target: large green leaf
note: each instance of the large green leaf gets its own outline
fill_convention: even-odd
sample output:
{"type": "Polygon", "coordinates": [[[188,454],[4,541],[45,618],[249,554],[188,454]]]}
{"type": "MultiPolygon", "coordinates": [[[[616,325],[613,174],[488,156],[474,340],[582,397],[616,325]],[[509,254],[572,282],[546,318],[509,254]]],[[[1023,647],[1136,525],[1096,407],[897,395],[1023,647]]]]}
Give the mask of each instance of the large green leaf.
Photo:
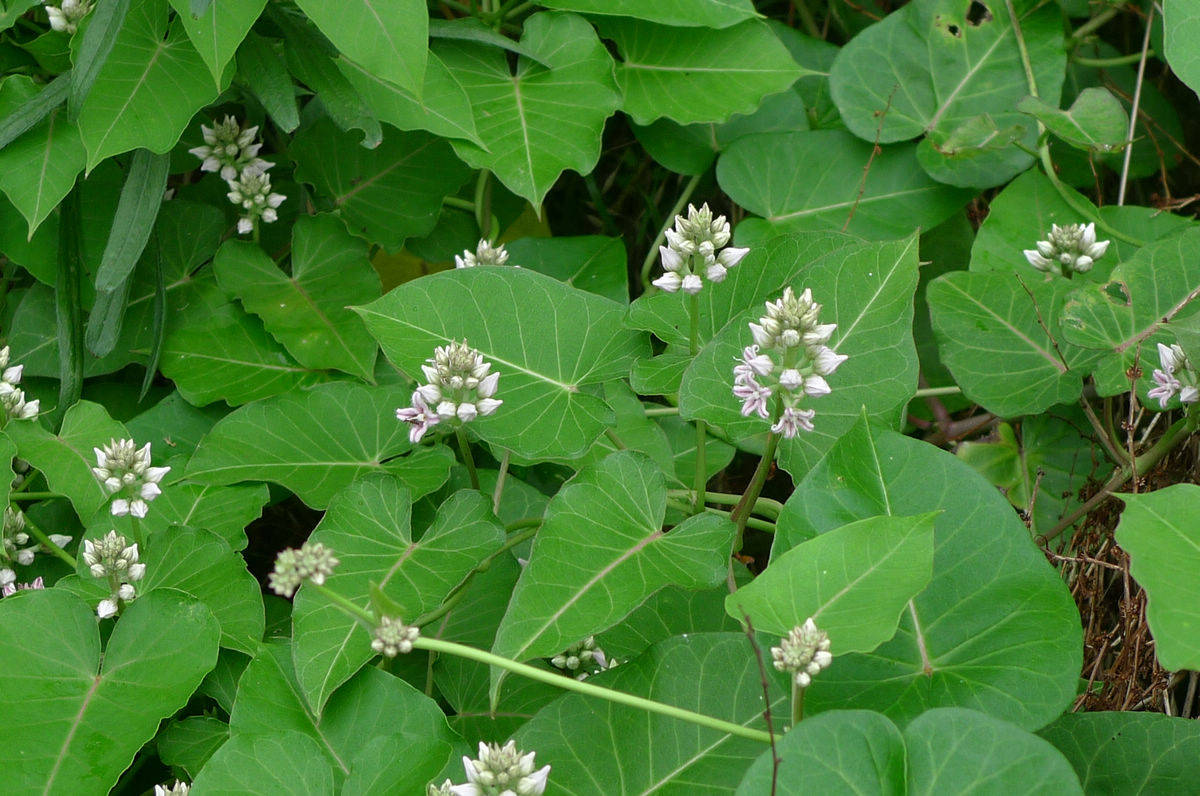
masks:
{"type": "Polygon", "coordinates": [[[1200,34],[1200,2],[1196,0],[1167,0],[1163,3],[1165,56],[1173,72],[1200,97],[1200,55],[1194,46],[1196,36],[1200,34]]]}
{"type": "MultiPolygon", "coordinates": [[[[25,218],[31,235],[72,188],[86,161],[86,154],[77,128],[69,124],[63,106],[51,110],[44,120],[0,148],[0,188],[25,218]]],[[[0,83],[0,118],[10,115],[40,91],[30,78],[14,74],[0,83]]]]}
{"type": "Polygon", "coordinates": [[[434,51],[466,91],[473,109],[476,128],[483,147],[461,140],[451,141],[457,154],[473,167],[489,169],[511,190],[539,208],[546,193],[566,168],[587,175],[595,165],[600,155],[600,135],[605,119],[619,107],[619,96],[612,75],[612,60],[589,24],[579,16],[546,11],[529,17],[524,23],[522,42],[544,65],[529,58],[519,57],[515,74],[510,69],[504,50],[460,41],[438,43],[434,51]]]}
{"type": "Polygon", "coordinates": [[[1147,618],[1155,643],[1155,654],[1162,666],[1169,670],[1200,669],[1200,585],[1194,576],[1200,561],[1200,488],[1193,484],[1176,484],[1145,494],[1123,494],[1119,496],[1126,504],[1116,531],[1117,542],[1130,554],[1130,572],[1148,594],[1147,618]]]}
{"type": "Polygon", "coordinates": [[[628,18],[602,18],[598,27],[603,37],[613,40],[621,57],[615,76],[624,96],[622,109],[642,126],[664,116],[681,124],[727,121],[734,113],[749,113],[758,107],[764,97],[784,91],[803,73],[780,41],[763,21],[750,20],[722,29],[671,27],[628,18]]]}
{"type": "MultiPolygon", "coordinates": [[[[351,484],[332,499],[328,511],[311,538],[332,548],[341,562],[327,583],[331,589],[367,609],[373,589],[377,589],[389,600],[405,609],[400,618],[410,622],[439,606],[443,600],[483,558],[498,549],[504,540],[503,530],[491,513],[490,502],[475,490],[460,491],[442,503],[431,527],[415,542],[410,529],[411,501],[408,492],[394,476],[373,473],[351,484]]],[[[370,648],[370,635],[355,619],[321,595],[301,587],[293,611],[293,655],[299,682],[310,704],[319,711],[332,692],[375,654],[370,648]]]]}
{"type": "MultiPolygon", "coordinates": [[[[770,747],[763,743],[610,702],[572,694],[563,697],[543,709],[514,735],[519,747],[537,751],[538,763],[551,763],[550,786],[554,793],[605,796],[614,793],[731,793],[752,761],[770,747]]],[[[699,633],[675,637],[654,646],[637,658],[595,679],[598,684],[764,731],[763,710],[786,711],[786,697],[776,676],[764,682],[748,638],[742,633],[699,633]]]]}
{"type": "Polygon", "coordinates": [[[217,97],[219,88],[179,22],[174,23],[168,32],[168,0],[134,0],[108,55],[79,111],[79,131],[87,151],[87,166],[89,171],[105,158],[140,147],[165,154],[175,145],[194,114],[217,97]]]}
{"type": "Polygon", "coordinates": [[[1034,730],[1056,717],[1075,695],[1081,663],[1082,638],[1077,609],[1059,575],[1050,567],[1005,499],[988,483],[955,457],[926,443],[891,432],[872,432],[864,421],[849,431],[798,487],[779,518],[773,556],[778,556],[802,541],[855,520],[878,515],[904,516],[936,510],[933,577],[928,587],[911,603],[894,638],[871,653],[840,656],[809,687],[805,706],[816,711],[849,708],[877,709],[902,724],[930,707],[955,706],[972,708],[1034,730]]]}
{"type": "Polygon", "coordinates": [[[404,284],[359,311],[391,361],[414,378],[421,379],[420,364],[433,355],[435,347],[464,338],[501,374],[496,397],[505,403],[492,415],[474,420],[469,428],[481,438],[527,459],[576,457],[600,435],[612,418],[611,410],[595,395],[597,384],[626,375],[635,356],[644,351],[644,337],[622,328],[622,306],[527,269],[492,267],[454,270],[424,277],[404,284]]]}
{"type": "Polygon", "coordinates": [[[233,58],[240,45],[266,5],[266,0],[208,0],[207,7],[201,14],[195,14],[191,7],[195,4],[190,0],[170,0],[172,7],[176,10],[179,22],[185,29],[193,45],[209,70],[219,89],[225,68],[233,58]]]}
{"type": "Polygon", "coordinates": [[[666,25],[687,26],[702,26],[714,28],[726,27],[757,16],[751,0],[656,0],[652,3],[647,3],[642,0],[548,0],[539,4],[546,7],[594,15],[612,15],[646,20],[666,25]]]}
{"type": "Polygon", "coordinates": [[[369,261],[367,244],[349,234],[341,222],[329,215],[298,218],[293,229],[290,275],[284,273],[256,243],[229,239],[214,258],[214,272],[222,290],[240,300],[245,308],[259,317],[266,328],[302,366],[314,369],[339,369],[369,381],[373,376],[377,345],[349,306],[372,300],[380,295],[380,280],[369,261]]]}
{"type": "Polygon", "coordinates": [[[0,696],[0,719],[6,727],[21,728],[6,739],[5,765],[0,766],[0,790],[6,793],[108,793],[141,747],[154,736],[160,722],[182,707],[216,661],[219,628],[206,607],[176,592],[162,590],[141,596],[121,614],[102,654],[100,636],[94,612],[81,599],[63,590],[50,589],[0,601],[0,666],[8,675],[0,696]]]}
{"type": "Polygon", "coordinates": [[[191,716],[172,721],[159,732],[155,739],[155,745],[159,758],[165,765],[181,767],[192,780],[216,750],[228,740],[229,730],[226,722],[211,716],[191,716]]]}
{"type": "MultiPolygon", "coordinates": [[[[155,500],[152,512],[140,523],[148,537],[162,532],[164,537],[171,535],[169,529],[173,524],[206,529],[227,542],[233,550],[244,549],[248,542],[244,529],[253,521],[259,518],[269,499],[269,490],[265,484],[256,484],[222,487],[183,483],[173,483],[155,500]]],[[[171,477],[182,475],[172,472],[171,477]]],[[[144,441],[145,437],[138,437],[139,441],[144,441]]]]}
{"type": "MultiPolygon", "coordinates": [[[[926,133],[928,154],[938,155],[935,149],[963,125],[986,113],[1001,130],[1018,124],[1026,129],[1020,142],[1026,150],[1036,145],[1037,126],[1015,108],[1018,101],[1030,93],[1022,60],[1022,51],[1027,49],[1040,97],[1057,106],[1063,82],[1065,63],[1060,9],[1027,1],[1015,3],[1023,44],[1019,44],[1008,7],[998,2],[966,4],[953,0],[917,0],[863,31],[842,48],[829,74],[832,95],[848,128],[863,140],[884,143],[908,140],[926,133]]],[[[933,177],[952,184],[983,188],[1003,183],[1030,166],[1033,157],[1013,145],[1002,149],[977,154],[958,165],[950,155],[923,164],[933,177]]]]}
{"type": "Polygon", "coordinates": [[[1096,712],[1092,713],[1068,713],[1038,733],[1058,748],[1073,765],[1085,792],[1091,794],[1156,793],[1175,793],[1194,792],[1196,763],[1200,756],[1200,723],[1193,720],[1146,712],[1096,712]]]}
{"type": "Polygon", "coordinates": [[[1096,388],[1101,395],[1113,395],[1130,390],[1126,371],[1139,356],[1144,362],[1154,349],[1153,344],[1166,335],[1153,336],[1162,330],[1167,319],[1183,320],[1195,314],[1200,305],[1192,301],[1200,290],[1200,269],[1196,264],[1195,253],[1200,243],[1200,227],[1190,225],[1179,233],[1170,235],[1145,246],[1112,270],[1108,284],[1088,285],[1076,292],[1061,314],[1064,337],[1075,345],[1104,352],[1095,368],[1096,388]]]}
{"type": "Polygon", "coordinates": [[[312,184],[320,196],[328,199],[352,232],[391,251],[400,250],[406,238],[423,236],[434,229],[445,196],[454,194],[469,175],[469,170],[457,160],[446,142],[423,132],[410,132],[388,129],[382,144],[372,150],[357,146],[353,135],[341,132],[328,119],[322,119],[295,137],[289,151],[297,166],[296,179],[312,184]]]}
{"type": "Polygon", "coordinates": [[[567,284],[621,303],[629,302],[628,259],[624,243],[618,238],[590,235],[573,237],[522,238],[505,244],[510,256],[509,264],[531,269],[549,275],[567,284]]]}
{"type": "Polygon", "coordinates": [[[270,734],[241,733],[237,738],[226,741],[216,752],[195,778],[189,792],[201,796],[216,794],[223,796],[252,796],[266,790],[281,796],[334,796],[337,792],[332,768],[321,747],[309,736],[293,729],[270,734]]]}
{"type": "Polygon", "coordinates": [[[172,308],[175,315],[170,319],[160,364],[163,375],[172,380],[182,395],[192,404],[203,405],[222,399],[234,406],[317,383],[325,377],[321,373],[301,366],[264,329],[260,320],[246,312],[223,293],[211,271],[205,271],[189,283],[172,308]]]}
{"type": "Polygon", "coordinates": [[[879,516],[861,520],[815,537],[774,558],[765,572],[727,597],[725,610],[736,619],[749,615],[757,632],[784,636],[810,618],[829,635],[836,653],[870,652],[894,635],[904,607],[929,584],[933,563],[933,523],[936,513],[910,517],[879,516]]]}
{"type": "Polygon", "coordinates": [[[35,422],[12,422],[6,426],[5,433],[17,447],[20,456],[43,474],[50,489],[67,497],[78,515],[86,522],[107,502],[110,496],[91,471],[97,462],[92,448],[102,447],[114,439],[129,438],[124,426],[111,418],[103,406],[87,401],[81,401],[68,408],[58,433],[54,435],[35,422]]]}
{"type": "Polygon", "coordinates": [[[896,794],[984,793],[1027,793],[1082,794],[1079,782],[1065,757],[1046,741],[1015,726],[973,711],[953,707],[930,710],[909,723],[902,731],[884,715],[862,710],[837,710],[809,718],[784,736],[773,751],[780,757],[776,780],[771,750],[763,753],[746,774],[737,790],[738,796],[766,793],[774,785],[780,793],[841,792],[896,794]]]}
{"type": "MultiPolygon", "coordinates": [[[[823,305],[821,322],[838,324],[829,346],[850,357],[829,380],[833,392],[813,401],[816,429],[781,443],[781,466],[798,476],[815,463],[860,416],[863,409],[889,425],[897,422],[899,410],[915,393],[918,362],[911,333],[913,296],[918,280],[917,237],[895,242],[846,246],[798,268],[788,283],[797,291],[811,287],[815,301],[823,305]]],[[[719,427],[736,440],[766,432],[769,424],[756,417],[742,417],[739,401],[732,395],[733,363],[753,340],[747,324],[763,314],[758,306],[731,320],[703,349],[686,372],[680,389],[680,414],[687,419],[700,418],[719,427]]]]}
{"type": "Polygon", "coordinates": [[[402,735],[448,744],[456,742],[438,705],[404,681],[377,668],[366,668],[341,688],[318,714],[306,703],[295,677],[288,644],[264,644],[243,673],[230,717],[231,744],[246,736],[268,735],[282,740],[297,732],[314,741],[319,751],[318,758],[329,767],[338,783],[351,771],[356,756],[380,736],[402,735]]]}
{"type": "Polygon", "coordinates": [[[969,192],[934,182],[917,167],[914,146],[883,147],[874,156],[872,145],[841,130],[818,130],[750,135],[734,141],[718,160],[717,180],[734,201],[767,221],[774,232],[826,229],[840,230],[871,239],[891,239],[910,235],[915,227],[930,228],[939,223],[972,198],[969,192]]]}
{"type": "Polygon", "coordinates": [[[395,419],[395,408],[408,403],[409,391],[395,387],[371,388],[360,384],[337,382],[302,391],[295,391],[241,407],[217,423],[188,463],[186,475],[190,480],[209,485],[226,485],[246,480],[275,482],[291,490],[310,506],[323,509],[339,490],[369,472],[391,472],[416,494],[424,495],[444,483],[453,457],[444,446],[413,450],[407,438],[407,427],[395,419]]]}
{"type": "Polygon", "coordinates": [[[1088,366],[1098,358],[1096,354],[1068,344],[1057,325],[1072,289],[1072,283],[1062,278],[1046,277],[1030,268],[1028,272],[950,272],[931,282],[927,294],[933,326],[942,359],[967,397],[1003,418],[1043,411],[1057,404],[1072,403],[1079,398],[1088,366]]]}
{"type": "Polygon", "coordinates": [[[342,53],[374,74],[407,90],[420,97],[426,69],[428,26],[428,12],[423,0],[297,0],[297,5],[342,53]]]}
{"type": "MultiPolygon", "coordinates": [[[[573,643],[613,625],[661,587],[675,585],[694,589],[717,584],[724,577],[735,527],[725,518],[707,513],[691,517],[667,533],[662,528],[666,510],[665,478],[660,470],[641,454],[623,450],[582,471],[552,499],[495,641],[494,654],[521,660],[552,656],[573,643]]],[[[498,669],[493,676],[493,695],[501,679],[498,669]]]]}
{"type": "Polygon", "coordinates": [[[1018,109],[1033,116],[1043,123],[1050,132],[1076,148],[1097,154],[1121,150],[1127,139],[1129,118],[1119,100],[1105,88],[1090,87],[1083,89],[1068,110],[1061,110],[1038,97],[1027,97],[1018,104],[1018,109]]]}

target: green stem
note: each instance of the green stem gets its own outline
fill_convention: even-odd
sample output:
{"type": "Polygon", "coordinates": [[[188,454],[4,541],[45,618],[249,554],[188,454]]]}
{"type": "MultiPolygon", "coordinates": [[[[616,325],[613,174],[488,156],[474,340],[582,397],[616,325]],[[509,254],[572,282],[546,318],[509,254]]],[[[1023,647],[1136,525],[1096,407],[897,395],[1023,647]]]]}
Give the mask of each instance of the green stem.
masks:
{"type": "Polygon", "coordinates": [[[507,476],[510,460],[510,452],[506,450],[502,456],[496,482],[493,493],[493,513],[498,515],[500,507],[503,491],[507,476]]]}
{"type": "Polygon", "coordinates": [[[480,171],[476,184],[473,207],[481,238],[491,240],[490,234],[491,230],[491,194],[490,171],[484,169],[480,171]]]}
{"type": "Polygon", "coordinates": [[[503,18],[508,19],[517,16],[536,6],[538,4],[530,0],[528,2],[524,2],[507,11],[503,12],[503,18]]]}
{"type": "Polygon", "coordinates": [[[792,5],[796,10],[802,25],[808,35],[816,39],[821,39],[823,38],[814,16],[804,0],[792,0],[792,5]]]}
{"type": "Polygon", "coordinates": [[[792,727],[793,729],[803,720],[804,710],[804,699],[806,689],[800,687],[793,678],[792,688],[791,711],[792,727]]]}
{"type": "Polygon", "coordinates": [[[496,667],[555,687],[695,724],[739,737],[770,744],[771,736],[765,732],[652,700],[602,687],[587,681],[579,681],[560,674],[524,664],[464,645],[439,639],[420,637],[413,647],[439,653],[452,655],[496,667]]]}
{"type": "Polygon", "coordinates": [[[665,238],[666,230],[672,226],[675,216],[680,214],[685,205],[691,197],[698,185],[702,175],[697,174],[691,178],[671,210],[665,222],[651,246],[642,266],[640,275],[643,288],[647,292],[651,287],[649,274],[658,256],[658,249],[665,238]]]}
{"type": "Polygon", "coordinates": [[[26,516],[25,523],[25,529],[50,553],[61,559],[70,566],[72,570],[76,569],[77,565],[76,559],[49,539],[48,535],[46,534],[26,516]]]}
{"type": "MultiPolygon", "coordinates": [[[[695,422],[696,430],[696,452],[695,471],[693,483],[693,494],[692,514],[699,513],[704,507],[707,482],[706,463],[706,422],[698,418],[695,422]]],[[[695,358],[700,349],[699,338],[700,312],[698,294],[689,296],[690,333],[689,343],[691,357],[695,358]]]]}
{"type": "MultiPolygon", "coordinates": [[[[754,517],[746,517],[746,526],[772,534],[776,532],[776,528],[775,523],[767,520],[754,517]]],[[[690,504],[672,500],[668,500],[668,507],[687,513],[690,509],[690,504]]],[[[732,517],[732,512],[712,507],[704,507],[705,512],[721,516],[732,517]]]]}
{"type": "MultiPolygon", "coordinates": [[[[1140,61],[1142,57],[1140,53],[1135,53],[1122,56],[1106,58],[1091,58],[1072,54],[1071,61],[1082,66],[1101,68],[1113,66],[1118,66],[1131,64],[1140,61]]],[[[1153,50],[1148,50],[1146,56],[1151,57],[1155,56],[1153,50]]]]}
{"type": "Polygon", "coordinates": [[[463,210],[474,213],[476,205],[472,202],[458,197],[448,196],[443,198],[443,205],[445,206],[463,210]]]}
{"type": "Polygon", "coordinates": [[[460,424],[455,431],[456,438],[462,459],[464,464],[467,468],[472,488],[478,491],[480,488],[480,484],[472,452],[463,427],[460,424]]]}
{"type": "Polygon", "coordinates": [[[317,584],[308,579],[303,586],[317,592],[348,614],[361,622],[369,629],[374,629],[378,623],[378,619],[373,614],[324,584],[317,584]]]}
{"type": "Polygon", "coordinates": [[[918,389],[914,395],[914,398],[934,397],[939,396],[961,394],[962,390],[959,386],[951,385],[953,386],[937,387],[918,389]]]}
{"type": "Polygon", "coordinates": [[[64,499],[66,496],[57,493],[49,492],[19,492],[10,495],[9,500],[13,502],[29,502],[56,499],[64,499]]]}
{"type": "Polygon", "coordinates": [[[735,507],[731,516],[738,528],[734,549],[735,554],[740,551],[743,533],[749,519],[750,507],[754,505],[760,494],[771,466],[780,438],[779,434],[770,431],[768,435],[765,450],[752,477],[751,481],[741,499],[735,507]]]}
{"type": "Polygon", "coordinates": [[[667,416],[675,416],[679,414],[679,407],[666,406],[664,407],[648,407],[644,408],[644,413],[646,417],[667,416]]]}
{"type": "Polygon", "coordinates": [[[140,523],[137,517],[130,515],[131,529],[131,533],[134,542],[144,549],[144,541],[141,532],[140,523]]]}
{"type": "Polygon", "coordinates": [[[541,518],[534,520],[537,527],[530,527],[509,537],[501,547],[488,556],[471,570],[459,585],[454,588],[440,606],[427,614],[420,617],[412,623],[420,626],[425,626],[445,616],[460,602],[468,586],[475,576],[487,571],[495,560],[510,552],[513,548],[536,535],[542,522],[541,518]]]}
{"type": "Polygon", "coordinates": [[[1119,13],[1120,7],[1110,7],[1084,23],[1071,34],[1068,39],[1069,42],[1076,42],[1084,38],[1096,30],[1101,27],[1119,13]]]}
{"type": "MultiPolygon", "coordinates": [[[[785,504],[769,498],[759,497],[755,502],[751,511],[772,518],[778,518],[785,504]]],[[[742,495],[713,492],[707,492],[705,498],[706,502],[721,505],[735,506],[742,500],[742,495]]],[[[668,490],[668,497],[681,498],[689,500],[693,499],[693,494],[690,490],[682,489],[668,490]]]]}

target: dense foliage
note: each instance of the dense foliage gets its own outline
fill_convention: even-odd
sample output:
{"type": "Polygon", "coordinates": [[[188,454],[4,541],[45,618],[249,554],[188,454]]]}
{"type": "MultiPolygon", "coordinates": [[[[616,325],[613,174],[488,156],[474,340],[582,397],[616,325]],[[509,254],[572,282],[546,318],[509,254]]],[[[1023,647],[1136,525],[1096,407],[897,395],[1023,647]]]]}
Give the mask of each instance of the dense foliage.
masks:
{"type": "Polygon", "coordinates": [[[0,480],[5,496],[0,555],[0,793],[410,794],[1184,791],[1199,777],[1200,499],[1192,438],[1200,419],[1200,230],[1189,215],[1200,184],[1200,1],[1116,4],[1072,0],[543,0],[0,0],[0,480]]]}

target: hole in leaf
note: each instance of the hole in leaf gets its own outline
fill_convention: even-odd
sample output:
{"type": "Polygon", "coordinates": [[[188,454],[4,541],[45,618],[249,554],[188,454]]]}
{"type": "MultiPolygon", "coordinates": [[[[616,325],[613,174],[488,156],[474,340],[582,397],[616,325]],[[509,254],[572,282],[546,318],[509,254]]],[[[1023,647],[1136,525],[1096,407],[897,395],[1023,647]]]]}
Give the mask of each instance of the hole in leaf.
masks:
{"type": "Polygon", "coordinates": [[[942,15],[937,15],[934,19],[934,26],[945,31],[956,38],[961,38],[961,29],[958,25],[946,21],[942,15]]]}
{"type": "Polygon", "coordinates": [[[1131,299],[1127,285],[1121,281],[1114,281],[1106,284],[1103,289],[1106,296],[1114,303],[1124,306],[1131,306],[1131,299]]]}
{"type": "Polygon", "coordinates": [[[972,0],[966,12],[966,22],[973,27],[977,27],[984,23],[992,21],[993,16],[988,6],[978,0],[972,0]]]}

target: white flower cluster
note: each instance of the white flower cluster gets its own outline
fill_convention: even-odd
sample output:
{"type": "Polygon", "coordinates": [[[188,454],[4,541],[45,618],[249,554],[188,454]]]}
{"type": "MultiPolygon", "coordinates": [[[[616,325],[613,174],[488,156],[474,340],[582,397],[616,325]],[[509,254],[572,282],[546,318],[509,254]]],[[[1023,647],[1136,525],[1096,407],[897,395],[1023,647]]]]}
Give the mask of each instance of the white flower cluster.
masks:
{"type": "Polygon", "coordinates": [[[339,563],[332,550],[321,543],[306,542],[300,549],[285,549],[278,554],[274,571],[268,575],[269,587],[282,597],[291,597],[303,582],[308,580],[318,585],[323,585],[327,577],[333,574],[334,569],[339,563]]]}
{"type": "Polygon", "coordinates": [[[93,0],[62,0],[58,5],[47,4],[43,7],[47,13],[52,30],[72,34],[76,32],[79,22],[90,13],[93,7],[93,0]]]}
{"type": "Polygon", "coordinates": [[[457,418],[460,422],[469,422],[477,417],[492,414],[504,402],[494,398],[498,385],[499,372],[491,372],[491,364],[484,361],[482,354],[468,345],[466,340],[436,348],[434,357],[430,358],[421,366],[428,383],[418,386],[411,396],[411,406],[396,409],[396,418],[410,425],[409,438],[415,445],[429,429],[441,422],[457,418]]]}
{"type": "Polygon", "coordinates": [[[188,796],[190,789],[190,785],[179,780],[176,780],[173,785],[155,785],[154,790],[154,796],[188,796]]]}
{"type": "Polygon", "coordinates": [[[136,590],[133,584],[144,577],[147,566],[139,561],[138,544],[128,544],[126,538],[111,529],[108,534],[97,540],[85,540],[82,557],[93,577],[109,579],[110,596],[100,602],[97,608],[97,615],[102,619],[116,615],[122,605],[131,602],[136,596],[136,590]]]}
{"type": "Polygon", "coordinates": [[[467,268],[479,266],[498,265],[506,265],[509,255],[503,244],[492,246],[486,239],[482,239],[478,242],[476,251],[464,250],[462,255],[455,255],[456,268],[467,268]]]}
{"type": "MultiPolygon", "coordinates": [[[[26,529],[26,517],[18,510],[10,506],[4,509],[0,529],[0,588],[5,589],[5,596],[18,588],[16,584],[16,573],[13,567],[17,565],[28,566],[34,562],[36,554],[44,550],[43,545],[37,542],[30,544],[31,538],[26,529]]],[[[58,534],[48,534],[49,541],[61,548],[72,542],[72,536],[58,534]]]]}
{"type": "Polygon", "coordinates": [[[603,649],[597,645],[592,635],[582,641],[570,646],[563,652],[551,658],[551,664],[565,673],[573,676],[579,680],[583,680],[594,674],[615,667],[619,663],[614,659],[609,659],[603,649]]]}
{"type": "Polygon", "coordinates": [[[115,516],[131,515],[137,518],[144,518],[148,512],[148,503],[161,494],[159,483],[171,467],[151,467],[151,444],[147,443],[140,450],[132,439],[114,440],[102,448],[93,448],[98,464],[93,469],[94,475],[111,495],[120,495],[111,502],[111,513],[115,516]]]}
{"type": "Polygon", "coordinates": [[[429,785],[427,792],[430,796],[541,796],[547,787],[550,765],[535,770],[535,753],[517,750],[512,740],[503,745],[479,743],[479,758],[474,760],[464,756],[463,763],[468,782],[461,785],[454,785],[448,779],[440,786],[429,785]]]}
{"type": "Polygon", "coordinates": [[[257,156],[263,144],[255,141],[259,127],[253,126],[243,129],[237,119],[228,115],[224,119],[211,127],[200,125],[205,145],[193,148],[188,151],[202,160],[201,170],[219,173],[229,187],[227,198],[240,209],[241,215],[237,227],[238,234],[247,234],[253,231],[259,220],[267,224],[278,219],[276,209],[287,199],[284,195],[272,192],[270,177],[267,172],[273,164],[257,156]]]}
{"type": "Polygon", "coordinates": [[[1069,277],[1076,273],[1088,272],[1105,253],[1111,241],[1097,241],[1094,223],[1063,225],[1053,224],[1047,240],[1038,241],[1035,248],[1023,252],[1029,263],[1038,270],[1069,277]]]}
{"type": "Polygon", "coordinates": [[[9,365],[10,355],[10,348],[6,346],[0,349],[0,429],[10,420],[34,419],[40,411],[40,400],[26,401],[24,392],[18,387],[23,374],[23,365],[9,365]]]}
{"type": "Polygon", "coordinates": [[[374,651],[388,658],[393,658],[400,654],[406,654],[412,651],[414,642],[420,637],[419,628],[415,626],[404,624],[401,619],[384,616],[380,620],[378,625],[373,629],[371,647],[374,651]]]}
{"type": "Polygon", "coordinates": [[[1183,405],[1200,401],[1200,390],[1196,371],[1179,345],[1175,344],[1167,346],[1160,343],[1157,345],[1161,368],[1153,370],[1152,377],[1156,385],[1148,393],[1148,397],[1159,401],[1161,408],[1165,409],[1172,397],[1178,394],[1183,405]]]}
{"type": "Polygon", "coordinates": [[[811,685],[812,678],[831,664],[830,640],[825,632],[818,629],[813,619],[809,617],[803,626],[794,627],[781,642],[780,646],[771,648],[775,669],[793,674],[795,684],[802,689],[811,685]]]}
{"type": "Polygon", "coordinates": [[[820,306],[813,301],[811,290],[807,289],[798,298],[789,286],[778,301],[765,303],[767,314],[756,323],[749,323],[755,344],[745,348],[734,369],[733,395],[743,402],[741,412],[743,416],[757,415],[766,421],[775,418],[771,431],[786,438],[796,437],[800,430],[813,431],[814,410],[800,408],[799,403],[806,397],[818,397],[829,394],[831,390],[826,380],[848,357],[826,346],[837,324],[819,324],[820,306]],[[771,407],[772,398],[778,398],[778,407],[771,407]]]}
{"type": "Polygon", "coordinates": [[[729,224],[723,215],[714,217],[706,202],[699,210],[689,204],[687,218],[676,215],[674,228],[666,230],[667,246],[659,246],[664,274],[651,283],[665,291],[674,293],[680,290],[691,295],[699,293],[706,279],[711,282],[722,282],[726,277],[728,269],[737,265],[749,250],[745,248],[727,247],[731,237],[729,224]]]}

